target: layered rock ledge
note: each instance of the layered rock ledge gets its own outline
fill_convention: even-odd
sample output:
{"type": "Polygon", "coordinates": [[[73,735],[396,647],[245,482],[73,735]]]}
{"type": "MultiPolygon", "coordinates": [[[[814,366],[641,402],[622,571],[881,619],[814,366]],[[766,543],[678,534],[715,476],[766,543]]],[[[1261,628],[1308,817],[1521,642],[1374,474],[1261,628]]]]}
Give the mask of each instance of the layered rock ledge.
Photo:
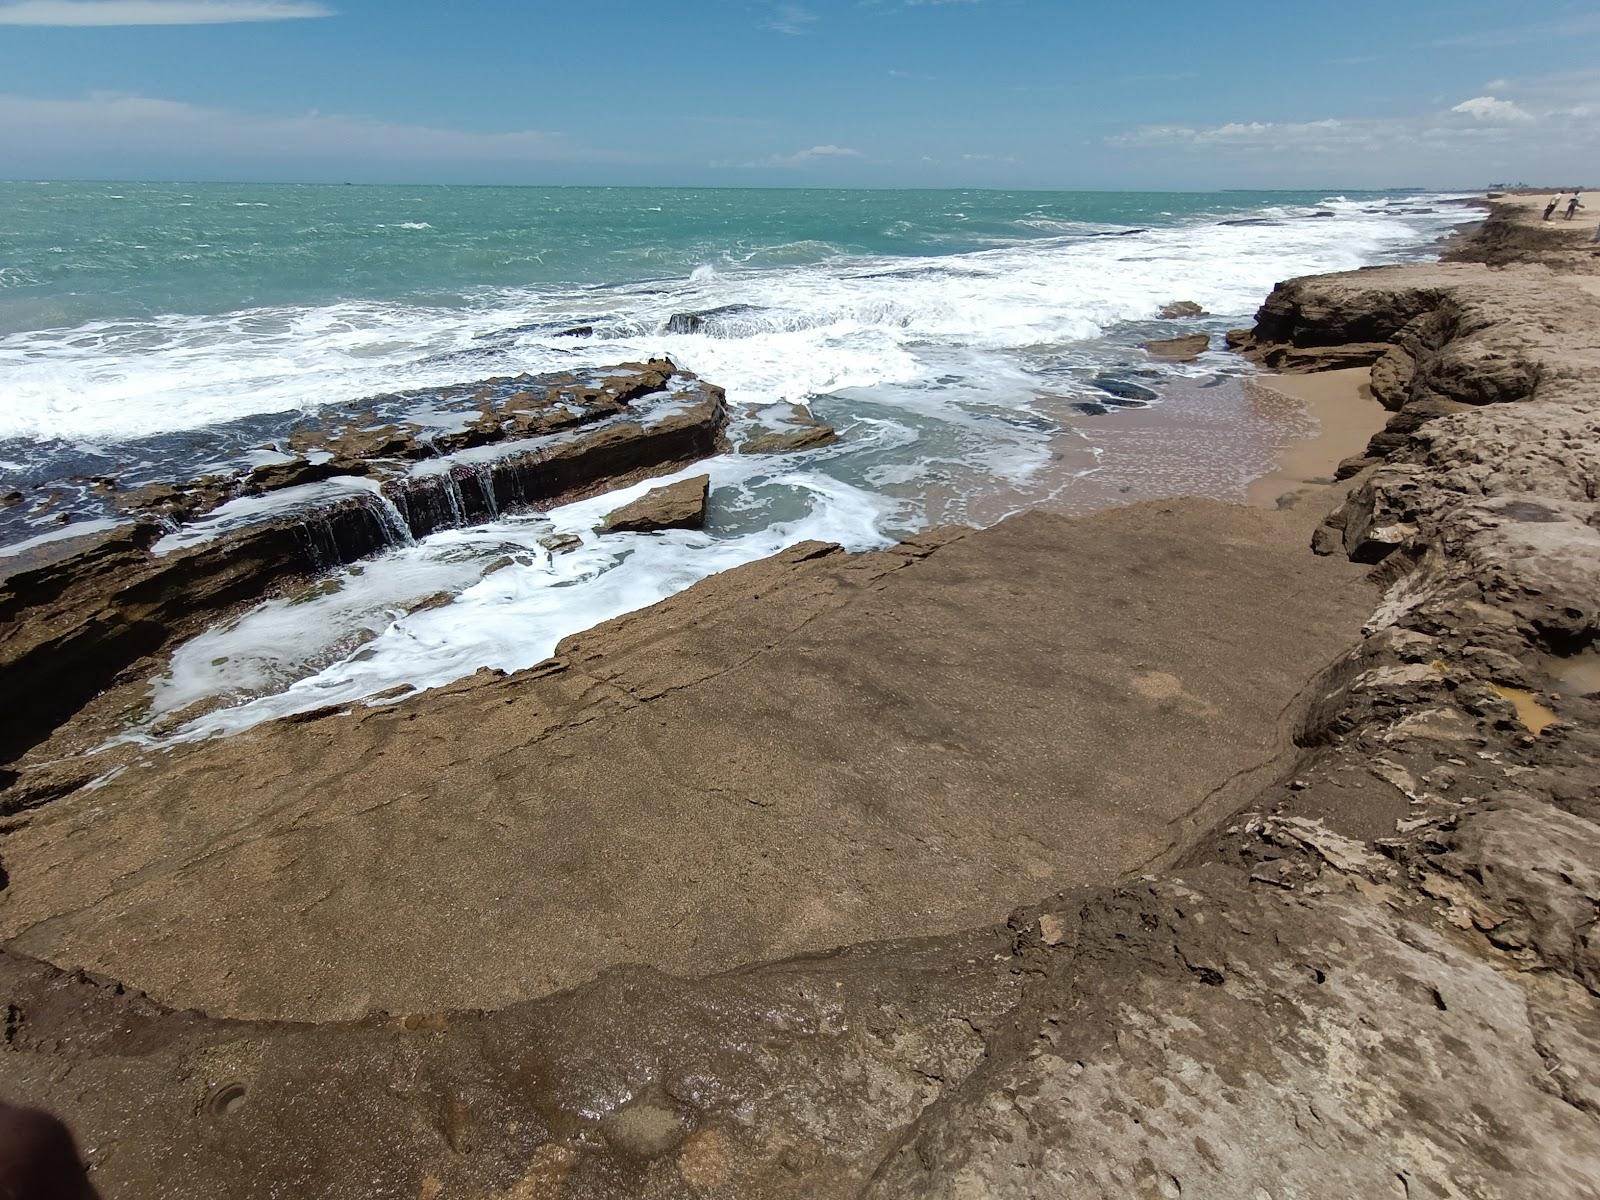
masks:
{"type": "MultiPolygon", "coordinates": [[[[1397,412],[1311,554],[1297,510],[1196,523],[1204,504],[1140,508],[1075,523],[1036,515],[956,538],[851,560],[813,547],[692,591],[564,649],[559,664],[354,722],[347,737],[323,720],[258,733],[237,760],[197,755],[44,807],[0,844],[10,875],[0,990],[8,998],[7,1089],[64,1111],[111,1194],[533,1197],[1591,1197],[1600,1194],[1599,300],[1543,263],[1387,269],[1291,282],[1263,310],[1252,341],[1273,352],[1350,345],[1376,363],[1374,388],[1397,412]],[[619,965],[570,990],[486,1011],[416,1009],[352,990],[340,1005],[383,1010],[322,1024],[208,1017],[75,970],[203,961],[213,944],[233,945],[229,895],[284,875],[250,950],[326,979],[379,979],[402,989],[451,973],[422,951],[385,960],[382,971],[346,970],[361,954],[382,958],[390,901],[338,867],[339,845],[438,865],[402,902],[441,931],[427,945],[486,961],[551,945],[548,920],[520,939],[492,918],[528,886],[571,896],[571,934],[658,949],[692,919],[691,879],[729,876],[726,855],[679,858],[621,813],[721,826],[753,817],[749,783],[770,755],[794,747],[827,769],[796,783],[802,834],[776,852],[774,883],[792,892],[795,852],[832,835],[843,857],[815,875],[817,895],[843,897],[853,857],[876,845],[917,882],[939,856],[929,816],[1000,814],[981,836],[951,841],[949,859],[975,867],[934,891],[980,911],[992,880],[1026,891],[1033,856],[1049,874],[1077,852],[1105,871],[967,931],[893,941],[919,914],[894,896],[880,910],[887,939],[702,978],[619,965]],[[1095,560],[1050,554],[1108,525],[1121,535],[1096,544],[1149,558],[1141,571],[1080,584],[1126,592],[1122,640],[1098,647],[1108,657],[1094,703],[1165,702],[1135,741],[1195,720],[1195,747],[1236,737],[1212,686],[1263,697],[1233,671],[1270,668],[1279,651],[1256,607],[1211,628],[1184,594],[1162,591],[1161,562],[1190,554],[1173,583],[1225,559],[1235,566],[1282,544],[1277,567],[1225,589],[1224,606],[1259,592],[1259,605],[1290,625],[1370,570],[1356,627],[1319,628],[1337,647],[1286,711],[1287,758],[1263,758],[1208,796],[1161,778],[1190,750],[1153,742],[1105,767],[1166,798],[1161,834],[1128,853],[1086,837],[1065,779],[1048,773],[1077,745],[1056,679],[1079,666],[1065,643],[1040,642],[1041,606],[994,566],[995,545],[1059,588],[1095,560]],[[800,656],[800,694],[755,683],[752,744],[721,762],[706,711],[663,709],[711,683],[719,702],[741,670],[805,639],[825,617],[856,623],[855,653],[800,656]],[[289,779],[322,737],[323,776],[307,790],[213,814],[172,800],[162,827],[192,840],[153,854],[148,818],[173,795],[289,779]],[[580,781],[594,762],[548,732],[632,720],[606,743],[653,765],[635,799],[580,781]],[[611,823],[591,863],[564,840],[549,781],[574,780],[611,823]],[[1046,772],[1033,806],[1011,805],[1013,756],[951,780],[940,755],[985,756],[998,732],[1046,772]],[[675,878],[685,905],[648,912],[649,927],[617,920],[639,862],[675,878]],[[988,638],[981,669],[948,637],[899,635],[906,604],[988,638]],[[1225,660],[1192,674],[1161,670],[1145,656],[1238,639],[1225,660]],[[489,712],[505,754],[472,756],[474,776],[450,752],[489,712]],[[498,886],[482,845],[535,870],[498,876],[505,888],[453,910],[467,886],[498,886]],[[319,909],[364,912],[346,946],[320,935],[319,909]],[[931,696],[896,684],[893,667],[913,662],[953,692],[931,696]],[[414,758],[385,766],[395,733],[430,728],[414,758]],[[577,882],[612,860],[615,886],[600,898],[577,882]],[[398,809],[384,840],[356,832],[398,809]],[[923,740],[908,758],[877,731],[923,740]],[[524,819],[538,813],[554,837],[530,839],[524,819]],[[806,701],[855,697],[855,712],[806,701]]],[[[208,984],[218,995],[247,963],[221,963],[208,984]]]]}
{"type": "Polygon", "coordinates": [[[358,420],[292,438],[296,454],[225,480],[214,477],[117,496],[132,520],[79,537],[60,538],[0,555],[0,710],[0,763],[13,758],[42,739],[142,661],[236,606],[258,600],[277,587],[438,530],[491,519],[500,513],[550,506],[686,465],[721,449],[727,417],[724,393],[662,359],[583,379],[500,378],[429,394],[436,403],[467,403],[478,409],[457,430],[422,437],[418,427],[358,420]]]}

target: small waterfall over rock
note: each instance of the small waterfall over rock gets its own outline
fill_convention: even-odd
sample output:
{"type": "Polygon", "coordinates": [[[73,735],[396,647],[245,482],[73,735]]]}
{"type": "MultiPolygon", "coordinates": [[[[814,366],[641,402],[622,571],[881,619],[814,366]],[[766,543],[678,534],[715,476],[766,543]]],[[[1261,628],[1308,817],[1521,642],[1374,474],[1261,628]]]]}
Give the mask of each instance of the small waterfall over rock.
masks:
{"type": "Polygon", "coordinates": [[[302,510],[299,514],[297,533],[314,571],[323,571],[393,547],[414,544],[415,539],[409,522],[399,506],[374,485],[370,491],[366,490],[330,506],[302,510]]]}
{"type": "MultiPolygon", "coordinates": [[[[484,442],[477,430],[444,454],[435,438],[421,439],[433,455],[419,461],[378,455],[329,474],[328,462],[303,460],[292,470],[275,463],[274,485],[249,491],[216,507],[198,519],[169,530],[151,547],[158,555],[207,549],[226,557],[223,545],[247,542],[266,558],[279,554],[283,571],[319,573],[421,539],[439,531],[488,523],[512,513],[563,501],[639,475],[703,458],[720,450],[727,413],[722,390],[693,380],[671,392],[660,388],[658,377],[636,382],[630,377],[611,382],[611,392],[599,393],[589,421],[521,438],[484,442]],[[630,389],[650,391],[659,401],[622,410],[614,397],[630,389]]],[[[391,451],[396,439],[382,430],[381,450],[391,451]]]]}
{"type": "Polygon", "coordinates": [[[392,544],[403,545],[414,544],[414,538],[409,521],[394,501],[384,491],[378,490],[373,493],[373,501],[378,518],[388,533],[392,544]]]}
{"type": "Polygon", "coordinates": [[[391,480],[383,486],[415,537],[423,537],[444,528],[458,528],[496,519],[505,512],[526,506],[529,489],[523,475],[540,461],[537,455],[526,452],[504,456],[487,462],[452,462],[448,459],[431,461],[425,470],[391,480]]]}

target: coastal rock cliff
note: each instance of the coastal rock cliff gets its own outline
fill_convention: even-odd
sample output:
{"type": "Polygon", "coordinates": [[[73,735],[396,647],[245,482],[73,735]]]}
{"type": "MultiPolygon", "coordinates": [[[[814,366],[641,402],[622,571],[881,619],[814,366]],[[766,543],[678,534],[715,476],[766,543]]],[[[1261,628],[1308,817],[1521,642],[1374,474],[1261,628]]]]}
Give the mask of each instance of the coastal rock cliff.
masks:
{"type": "Polygon", "coordinates": [[[1328,1197],[1593,1198],[1600,1185],[1600,518],[1600,299],[1548,265],[1455,263],[1292,281],[1273,293],[1251,338],[1263,356],[1356,346],[1393,416],[1306,551],[1317,518],[1192,503],[1139,506],[1076,522],[1034,513],[980,533],[930,535],[874,556],[803,545],[575,639],[535,671],[471,680],[381,713],[322,715],[187,750],[46,803],[5,836],[4,1080],[74,1122],[110,1195],[402,1197],[1328,1197]],[[1116,753],[1073,758],[1103,704],[1116,753]],[[733,707],[749,735],[725,752],[703,730],[733,707]],[[533,979],[549,994],[513,1003],[490,999],[533,979]],[[594,837],[572,818],[572,796],[596,803],[594,837]],[[407,869],[404,907],[383,888],[407,869]]]}

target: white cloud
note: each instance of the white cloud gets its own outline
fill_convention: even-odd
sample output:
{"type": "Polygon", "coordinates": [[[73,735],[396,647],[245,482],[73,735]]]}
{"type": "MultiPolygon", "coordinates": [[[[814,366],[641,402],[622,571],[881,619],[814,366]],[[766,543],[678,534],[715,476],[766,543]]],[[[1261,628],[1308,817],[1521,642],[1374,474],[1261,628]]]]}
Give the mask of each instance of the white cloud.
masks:
{"type": "Polygon", "coordinates": [[[322,162],[341,165],[437,163],[488,164],[564,161],[596,161],[614,157],[571,144],[558,133],[533,130],[485,132],[393,123],[364,117],[313,112],[279,116],[260,116],[135,95],[99,93],[78,99],[46,99],[0,94],[0,161],[20,162],[46,154],[68,153],[78,158],[177,159],[203,166],[215,162],[322,162]]]}
{"type": "Polygon", "coordinates": [[[821,158],[859,158],[864,157],[861,151],[852,148],[829,144],[815,146],[799,152],[792,157],[798,160],[811,160],[821,158]]]}
{"type": "Polygon", "coordinates": [[[984,3],[986,0],[856,0],[861,7],[881,14],[919,7],[940,7],[956,5],[973,5],[984,3]]]}
{"type": "Polygon", "coordinates": [[[18,0],[12,3],[0,3],[0,25],[74,27],[220,24],[329,17],[334,12],[322,4],[295,0],[18,0]]]}
{"type": "MultiPolygon", "coordinates": [[[[797,168],[816,163],[831,160],[863,160],[867,157],[859,150],[849,147],[831,144],[821,144],[786,155],[773,154],[765,158],[738,164],[746,168],[758,169],[769,168],[797,168]]],[[[716,166],[725,166],[734,164],[712,164],[716,166]]]]}
{"type": "Polygon", "coordinates": [[[1467,115],[1477,120],[1493,122],[1528,122],[1534,120],[1533,116],[1513,102],[1499,99],[1489,94],[1468,99],[1452,107],[1451,112],[1467,115]]]}
{"type": "Polygon", "coordinates": [[[1510,45],[1537,43],[1553,43],[1559,40],[1600,35],[1600,14],[1591,12],[1556,17],[1540,21],[1527,21],[1511,27],[1452,35],[1438,39],[1434,44],[1438,46],[1477,50],[1499,51],[1510,45]]]}
{"type": "Polygon", "coordinates": [[[1171,146],[1248,148],[1277,151],[1300,147],[1326,147],[1363,138],[1365,134],[1359,126],[1329,118],[1311,122],[1287,123],[1254,121],[1229,123],[1211,127],[1172,125],[1143,126],[1110,139],[1111,144],[1123,146],[1171,146]]]}
{"type": "Polygon", "coordinates": [[[1575,113],[1600,111],[1600,72],[1551,77],[1519,86],[1517,103],[1487,93],[1452,105],[1445,99],[1435,111],[1389,116],[1290,122],[1251,120],[1208,126],[1172,124],[1138,127],[1107,139],[1108,143],[1131,153],[1149,151],[1153,159],[1173,151],[1207,163],[1231,178],[1314,178],[1319,186],[1327,182],[1413,185],[1422,179],[1468,185],[1493,178],[1565,178],[1575,162],[1591,161],[1600,150],[1600,130],[1593,121],[1574,117],[1575,113]]]}
{"type": "Polygon", "coordinates": [[[778,32],[792,36],[804,35],[818,19],[815,13],[801,5],[792,3],[784,3],[776,6],[768,23],[768,27],[778,32]]]}

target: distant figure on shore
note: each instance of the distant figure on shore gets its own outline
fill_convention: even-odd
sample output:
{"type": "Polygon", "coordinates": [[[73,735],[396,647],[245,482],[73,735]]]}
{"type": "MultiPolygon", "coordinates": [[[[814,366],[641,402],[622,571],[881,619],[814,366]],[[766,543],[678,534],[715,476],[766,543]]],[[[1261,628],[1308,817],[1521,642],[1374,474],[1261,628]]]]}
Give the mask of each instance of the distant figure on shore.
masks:
{"type": "Polygon", "coordinates": [[[1579,209],[1583,207],[1578,193],[1574,193],[1567,205],[1565,219],[1571,220],[1579,209]]]}
{"type": "Polygon", "coordinates": [[[1560,196],[1553,196],[1543,212],[1543,220],[1547,221],[1550,220],[1559,204],[1560,200],[1560,196]]]}
{"type": "Polygon", "coordinates": [[[72,1134],[60,1120],[43,1111],[15,1106],[0,1101],[0,1200],[98,1200],[98,1194],[89,1181],[72,1134]]]}

